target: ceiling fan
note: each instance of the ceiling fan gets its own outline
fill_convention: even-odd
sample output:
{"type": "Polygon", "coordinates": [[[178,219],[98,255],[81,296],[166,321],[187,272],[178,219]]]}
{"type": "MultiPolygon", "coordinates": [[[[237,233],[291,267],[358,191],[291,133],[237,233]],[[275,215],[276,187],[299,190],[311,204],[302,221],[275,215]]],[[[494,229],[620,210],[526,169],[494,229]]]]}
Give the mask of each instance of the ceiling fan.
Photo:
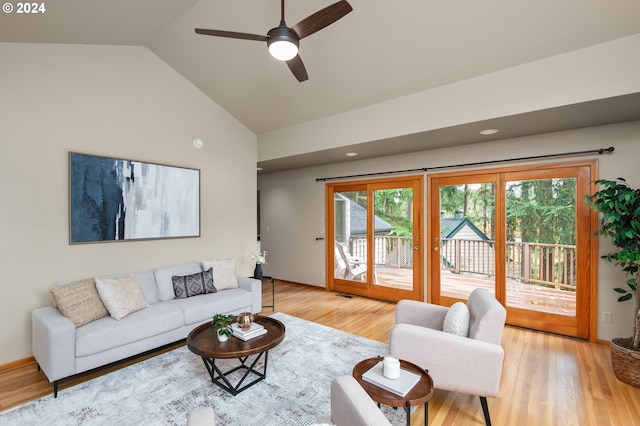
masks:
{"type": "Polygon", "coordinates": [[[353,10],[350,4],[345,0],[339,1],[307,17],[292,27],[287,27],[285,21],[284,0],[281,0],[281,20],[279,26],[269,30],[266,36],[236,32],[196,28],[197,34],[266,42],[271,55],[278,60],[285,61],[293,74],[299,82],[307,80],[308,76],[306,69],[298,53],[299,41],[337,21],[353,10]]]}

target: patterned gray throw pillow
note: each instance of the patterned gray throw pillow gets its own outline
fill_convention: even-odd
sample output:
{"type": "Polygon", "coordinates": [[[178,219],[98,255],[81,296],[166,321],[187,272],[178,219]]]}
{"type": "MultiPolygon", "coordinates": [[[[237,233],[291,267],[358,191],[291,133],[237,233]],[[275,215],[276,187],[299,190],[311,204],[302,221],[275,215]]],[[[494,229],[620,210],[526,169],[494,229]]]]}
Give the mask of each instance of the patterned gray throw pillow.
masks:
{"type": "Polygon", "coordinates": [[[214,285],[212,267],[206,271],[184,276],[172,276],[172,282],[176,298],[184,298],[207,293],[216,293],[217,289],[214,285]]]}

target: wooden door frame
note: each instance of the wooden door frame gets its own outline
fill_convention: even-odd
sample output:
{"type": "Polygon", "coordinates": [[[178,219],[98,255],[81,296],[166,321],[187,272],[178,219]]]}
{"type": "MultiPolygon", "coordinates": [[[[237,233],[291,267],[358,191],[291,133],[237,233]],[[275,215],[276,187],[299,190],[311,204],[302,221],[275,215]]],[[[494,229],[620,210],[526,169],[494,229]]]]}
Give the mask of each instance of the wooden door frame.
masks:
{"type": "MultiPolygon", "coordinates": [[[[446,185],[455,185],[457,180],[467,182],[469,177],[478,177],[480,183],[487,181],[496,182],[496,194],[502,194],[508,174],[521,174],[529,179],[535,179],[537,174],[543,177],[548,170],[577,168],[576,179],[576,200],[579,204],[576,210],[576,222],[586,224],[585,229],[577,233],[576,247],[587,256],[579,256],[576,268],[581,272],[581,279],[586,282],[583,287],[588,291],[576,294],[576,306],[588,306],[580,315],[576,310],[575,327],[575,336],[597,342],[597,305],[598,289],[597,276],[598,254],[598,239],[593,236],[598,227],[598,213],[587,207],[584,196],[597,190],[594,182],[598,175],[598,160],[590,161],[550,163],[492,169],[473,170],[427,175],[427,212],[430,212],[427,222],[427,239],[429,243],[425,248],[429,253],[427,264],[430,285],[427,292],[428,300],[433,303],[440,303],[440,253],[432,251],[438,237],[438,245],[440,235],[434,235],[435,230],[440,228],[440,207],[439,192],[436,195],[434,186],[442,186],[441,180],[446,179],[446,185]],[[488,175],[495,175],[494,179],[489,179],[488,175]],[[432,212],[436,208],[437,215],[432,212]]],[[[496,197],[496,240],[500,235],[503,241],[505,237],[506,209],[504,197],[496,197]]],[[[503,279],[506,273],[504,263],[497,260],[505,258],[505,245],[496,243],[496,279],[503,279]]],[[[506,296],[502,285],[496,285],[496,298],[504,303],[506,296]]],[[[570,329],[564,324],[558,324],[555,331],[561,334],[570,329]]],[[[548,321],[546,314],[538,313],[537,321],[548,321]]],[[[507,323],[514,314],[514,308],[508,308],[507,323]]],[[[452,300],[441,301],[449,305],[454,301],[452,300]]],[[[518,312],[522,317],[526,317],[526,313],[518,312]]],[[[536,326],[533,317],[531,325],[536,326]]]]}
{"type": "MultiPolygon", "coordinates": [[[[370,190],[378,190],[380,186],[393,188],[395,183],[401,183],[412,182],[413,194],[413,210],[417,213],[413,215],[413,235],[418,237],[415,244],[419,248],[413,251],[413,273],[414,281],[412,295],[403,297],[418,300],[424,300],[424,274],[423,229],[422,224],[424,217],[424,207],[423,198],[425,185],[423,175],[412,175],[380,179],[373,179],[334,183],[327,183],[325,187],[325,216],[326,220],[325,239],[325,288],[332,291],[339,291],[369,297],[388,299],[392,299],[393,293],[399,291],[391,289],[384,294],[372,295],[370,290],[371,282],[371,274],[367,274],[367,284],[358,289],[351,281],[335,280],[334,275],[334,248],[333,243],[335,239],[333,221],[333,196],[336,192],[355,191],[362,191],[365,187],[368,194],[370,190]]],[[[367,210],[368,214],[367,227],[367,253],[373,253],[373,239],[368,237],[373,234],[374,216],[373,197],[367,197],[367,210]]],[[[373,271],[373,257],[368,255],[367,266],[367,271],[373,271]]]]}

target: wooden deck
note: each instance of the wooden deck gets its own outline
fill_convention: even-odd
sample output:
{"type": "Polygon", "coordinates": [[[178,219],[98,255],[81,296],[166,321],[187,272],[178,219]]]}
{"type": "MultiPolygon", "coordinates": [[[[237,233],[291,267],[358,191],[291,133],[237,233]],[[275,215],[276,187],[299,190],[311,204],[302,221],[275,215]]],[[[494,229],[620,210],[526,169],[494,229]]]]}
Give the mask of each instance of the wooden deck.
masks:
{"type": "MultiPolygon", "coordinates": [[[[576,292],[527,284],[509,280],[507,284],[507,306],[559,315],[576,316],[576,292]]],[[[485,288],[494,293],[495,284],[492,277],[488,277],[471,274],[457,274],[447,271],[441,271],[441,295],[448,297],[466,300],[471,291],[476,288],[485,288]]],[[[412,271],[407,269],[378,267],[376,269],[376,284],[397,288],[410,290],[412,286],[412,271]]]]}

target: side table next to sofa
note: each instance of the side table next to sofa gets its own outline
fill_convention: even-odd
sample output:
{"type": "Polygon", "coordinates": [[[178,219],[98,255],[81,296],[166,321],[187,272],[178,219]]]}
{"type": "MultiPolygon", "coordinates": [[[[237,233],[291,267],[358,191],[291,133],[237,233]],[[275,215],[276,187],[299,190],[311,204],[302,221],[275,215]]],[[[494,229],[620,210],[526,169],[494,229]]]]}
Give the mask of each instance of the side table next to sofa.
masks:
{"type": "Polygon", "coordinates": [[[262,279],[262,283],[271,283],[272,296],[272,300],[271,305],[263,305],[263,308],[267,307],[271,307],[274,312],[275,310],[275,281],[273,277],[269,276],[263,276],[262,279]]]}

